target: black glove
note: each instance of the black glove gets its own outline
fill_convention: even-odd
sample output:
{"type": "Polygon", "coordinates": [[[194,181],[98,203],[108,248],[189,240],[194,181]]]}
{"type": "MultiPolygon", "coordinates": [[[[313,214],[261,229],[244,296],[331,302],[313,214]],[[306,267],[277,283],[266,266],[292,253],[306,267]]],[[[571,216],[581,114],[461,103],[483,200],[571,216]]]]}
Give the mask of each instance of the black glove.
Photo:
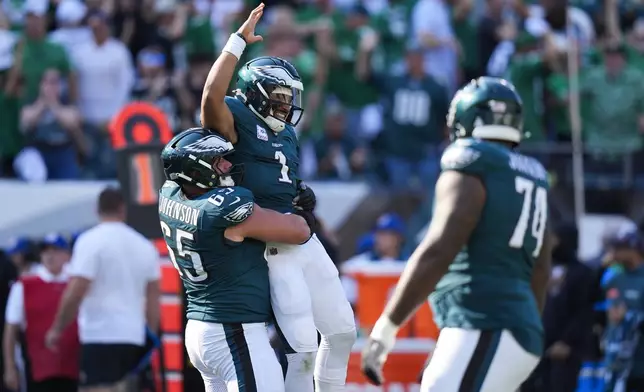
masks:
{"type": "Polygon", "coordinates": [[[297,210],[312,211],[315,209],[317,200],[315,194],[312,189],[302,182],[299,182],[297,196],[294,198],[293,203],[296,209],[297,210]]]}
{"type": "Polygon", "coordinates": [[[306,222],[310,229],[311,233],[310,238],[309,236],[309,240],[317,230],[317,226],[318,226],[316,217],[312,211],[300,210],[296,210],[295,213],[305,219],[306,222]]]}

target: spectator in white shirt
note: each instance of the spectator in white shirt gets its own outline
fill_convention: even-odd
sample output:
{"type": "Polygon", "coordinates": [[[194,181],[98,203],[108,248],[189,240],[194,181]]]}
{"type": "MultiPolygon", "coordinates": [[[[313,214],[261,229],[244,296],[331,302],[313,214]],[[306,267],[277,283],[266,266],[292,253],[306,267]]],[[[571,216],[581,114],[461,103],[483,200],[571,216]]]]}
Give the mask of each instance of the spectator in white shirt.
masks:
{"type": "Polygon", "coordinates": [[[111,151],[111,145],[108,138],[107,123],[128,103],[134,80],[134,71],[130,51],[122,42],[111,37],[108,16],[100,11],[95,11],[88,15],[88,23],[92,31],[93,39],[89,42],[79,46],[73,51],[72,62],[78,74],[79,108],[84,121],[88,125],[87,129],[88,137],[92,140],[93,150],[89,159],[88,165],[92,175],[99,178],[113,178],[116,174],[114,155],[111,151]]]}
{"type": "Polygon", "coordinates": [[[425,50],[425,71],[446,87],[449,93],[455,92],[457,85],[458,56],[461,49],[452,29],[451,14],[449,4],[455,0],[420,0],[413,9],[412,13],[413,37],[425,50]]]}
{"type": "Polygon", "coordinates": [[[57,43],[64,47],[70,57],[77,47],[93,42],[93,38],[91,30],[86,26],[81,25],[88,9],[83,2],[79,0],[61,0],[56,9],[55,16],[58,28],[49,35],[49,39],[53,42],[57,43]]]}
{"type": "Polygon", "coordinates": [[[81,392],[110,392],[119,390],[128,376],[139,363],[145,353],[146,325],[153,331],[158,330],[160,290],[159,284],[160,272],[159,256],[151,242],[125,224],[125,202],[120,190],[108,188],[99,195],[98,210],[101,223],[80,235],[75,244],[69,271],[71,278],[56,318],[47,336],[48,347],[55,348],[61,330],[74,319],[77,311],[81,346],[81,392]]]}

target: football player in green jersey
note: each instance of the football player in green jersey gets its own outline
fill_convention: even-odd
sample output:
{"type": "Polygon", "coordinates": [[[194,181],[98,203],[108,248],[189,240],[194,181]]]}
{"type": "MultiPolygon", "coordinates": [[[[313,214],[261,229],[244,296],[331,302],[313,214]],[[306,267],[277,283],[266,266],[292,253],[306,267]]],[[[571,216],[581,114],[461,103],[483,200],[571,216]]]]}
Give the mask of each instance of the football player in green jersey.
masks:
{"type": "MultiPolygon", "coordinates": [[[[307,214],[315,207],[314,193],[296,178],[299,162],[299,147],[294,127],[302,117],[301,95],[304,87],[297,71],[289,62],[276,57],[261,57],[251,60],[240,68],[235,97],[225,97],[238,60],[246,46],[262,39],[254,34],[255,25],[263,13],[263,4],[254,9],[236,34],[232,34],[222,53],[214,64],[205,83],[201,106],[202,126],[222,135],[235,145],[235,153],[230,158],[232,163],[244,165],[244,179],[239,185],[251,189],[259,206],[284,213],[307,214]]],[[[268,263],[272,306],[278,326],[286,344],[288,365],[285,380],[287,392],[313,392],[314,385],[317,392],[334,392],[344,390],[350,353],[356,338],[356,330],[353,312],[345,294],[335,266],[315,234],[307,243],[295,246],[277,242],[268,243],[266,255],[268,263]],[[320,332],[322,339],[319,350],[316,329],[320,332]]]]}
{"type": "Polygon", "coordinates": [[[185,332],[185,343],[191,362],[202,374],[207,392],[216,392],[224,387],[229,391],[265,391],[284,392],[284,382],[281,368],[270,345],[266,323],[272,320],[267,263],[265,257],[265,241],[276,241],[298,245],[308,240],[313,233],[306,220],[295,214],[289,215],[258,207],[250,190],[235,185],[234,178],[241,172],[227,160],[233,149],[232,144],[204,129],[194,127],[174,137],[163,150],[161,156],[167,180],[159,192],[159,218],[171,261],[179,272],[187,297],[186,309],[188,321],[185,332]]]}
{"type": "Polygon", "coordinates": [[[398,328],[428,296],[440,331],[436,347],[423,374],[421,392],[514,392],[535,368],[542,353],[543,333],[540,317],[550,270],[551,240],[547,230],[548,213],[547,172],[539,162],[515,151],[522,138],[522,103],[513,86],[504,79],[483,77],[473,81],[457,92],[452,101],[447,120],[453,142],[446,150],[441,160],[442,172],[436,185],[435,212],[427,234],[410,259],[391,299],[373,329],[362,357],[363,372],[374,384],[382,383],[382,366],[394,344],[398,328]]]}

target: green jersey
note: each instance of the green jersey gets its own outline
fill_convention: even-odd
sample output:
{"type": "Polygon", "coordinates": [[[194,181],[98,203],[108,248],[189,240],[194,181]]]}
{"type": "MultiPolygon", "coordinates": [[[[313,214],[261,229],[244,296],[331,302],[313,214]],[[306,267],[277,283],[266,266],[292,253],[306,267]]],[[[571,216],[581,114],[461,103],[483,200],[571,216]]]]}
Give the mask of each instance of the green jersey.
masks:
{"type": "Polygon", "coordinates": [[[284,213],[293,211],[293,200],[297,193],[296,176],[299,165],[299,150],[297,137],[293,128],[289,125],[281,132],[275,133],[238,98],[226,97],[226,102],[233,115],[238,139],[234,153],[229,157],[232,164],[243,164],[244,174],[240,185],[251,190],[255,196],[257,204],[264,208],[270,209],[284,213]]]}
{"type": "Polygon", "coordinates": [[[438,284],[430,298],[438,326],[485,330],[508,329],[527,351],[540,355],[542,350],[543,334],[540,313],[531,288],[531,277],[534,263],[540,252],[543,243],[548,215],[548,191],[547,172],[541,164],[534,159],[515,152],[499,144],[473,139],[461,139],[449,146],[441,159],[442,170],[454,170],[478,177],[486,188],[486,200],[480,219],[467,244],[450,266],[448,271],[438,284]]]}
{"type": "Polygon", "coordinates": [[[271,320],[270,295],[267,264],[264,257],[265,243],[251,239],[246,239],[240,243],[229,241],[224,236],[225,230],[246,220],[253,212],[254,200],[251,191],[241,187],[217,188],[195,199],[187,199],[183,194],[179,185],[168,180],[160,190],[159,205],[159,217],[171,260],[180,273],[187,297],[187,318],[218,323],[250,323],[267,322],[271,320]]]}

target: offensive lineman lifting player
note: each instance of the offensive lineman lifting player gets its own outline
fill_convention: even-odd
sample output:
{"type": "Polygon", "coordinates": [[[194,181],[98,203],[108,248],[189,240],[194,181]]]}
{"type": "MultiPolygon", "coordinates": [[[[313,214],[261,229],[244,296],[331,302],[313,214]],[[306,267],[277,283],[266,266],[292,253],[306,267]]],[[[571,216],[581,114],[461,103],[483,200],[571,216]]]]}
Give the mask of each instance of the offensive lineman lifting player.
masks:
{"type": "Polygon", "coordinates": [[[393,295],[373,329],[362,356],[362,369],[366,376],[378,386],[383,382],[382,366],[394,344],[398,328],[428,296],[440,331],[436,347],[423,374],[421,392],[514,392],[534,369],[542,353],[543,335],[540,313],[544,305],[546,285],[549,275],[551,241],[548,230],[547,172],[538,161],[513,151],[522,139],[522,103],[513,86],[503,79],[481,77],[459,90],[452,101],[448,116],[452,143],[446,150],[441,160],[442,172],[436,185],[435,211],[427,234],[409,260],[393,295]]]}
{"type": "MultiPolygon", "coordinates": [[[[285,60],[275,57],[262,57],[251,60],[240,68],[235,97],[225,97],[238,61],[246,46],[262,39],[253,32],[263,13],[264,5],[260,4],[235,34],[231,35],[221,54],[210,71],[204,87],[201,106],[201,121],[204,128],[220,134],[235,145],[235,153],[229,156],[232,164],[244,166],[244,176],[240,185],[251,190],[259,206],[284,213],[299,213],[311,221],[315,204],[315,194],[295,177],[299,166],[299,148],[294,127],[302,117],[301,98],[303,86],[296,69],[285,60]]],[[[348,361],[356,336],[354,316],[339,279],[338,272],[319,240],[314,234],[307,242],[296,246],[277,241],[266,244],[266,258],[268,262],[271,293],[271,302],[277,324],[286,343],[288,364],[285,382],[287,392],[312,392],[314,384],[311,380],[314,375],[316,392],[334,392],[343,390],[346,382],[348,361]],[[320,332],[322,339],[318,350],[316,329],[320,332]],[[315,367],[310,366],[315,359],[315,367]]]]}
{"type": "Polygon", "coordinates": [[[283,214],[262,208],[255,204],[253,195],[249,190],[235,185],[233,180],[242,173],[226,159],[234,150],[232,144],[204,129],[194,128],[175,136],[164,149],[161,156],[167,180],[159,192],[159,218],[171,261],[178,270],[186,292],[188,321],[185,332],[185,346],[191,361],[200,372],[204,381],[206,392],[228,391],[233,392],[284,392],[284,382],[280,366],[270,344],[266,323],[272,320],[267,264],[264,257],[265,247],[264,241],[276,241],[294,244],[302,243],[310,238],[312,231],[301,216],[283,214]]]}

